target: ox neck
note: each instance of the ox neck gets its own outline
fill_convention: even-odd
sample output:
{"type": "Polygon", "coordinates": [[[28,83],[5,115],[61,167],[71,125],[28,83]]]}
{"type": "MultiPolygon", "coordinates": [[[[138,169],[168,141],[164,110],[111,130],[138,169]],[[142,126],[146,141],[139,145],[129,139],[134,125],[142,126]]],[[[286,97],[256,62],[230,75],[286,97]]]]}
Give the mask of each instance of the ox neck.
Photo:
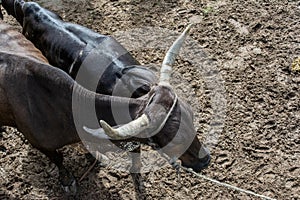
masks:
{"type": "MultiPolygon", "coordinates": [[[[77,113],[83,121],[84,126],[92,120],[85,120],[96,117],[98,119],[93,121],[98,124],[99,120],[103,120],[107,122],[113,126],[118,125],[129,122],[133,119],[137,117],[141,113],[142,113],[147,103],[147,96],[136,99],[98,94],[90,91],[77,84],[76,83],[73,87],[72,101],[73,107],[73,115],[77,113]]],[[[90,124],[91,126],[95,126],[95,124],[90,124]]]]}

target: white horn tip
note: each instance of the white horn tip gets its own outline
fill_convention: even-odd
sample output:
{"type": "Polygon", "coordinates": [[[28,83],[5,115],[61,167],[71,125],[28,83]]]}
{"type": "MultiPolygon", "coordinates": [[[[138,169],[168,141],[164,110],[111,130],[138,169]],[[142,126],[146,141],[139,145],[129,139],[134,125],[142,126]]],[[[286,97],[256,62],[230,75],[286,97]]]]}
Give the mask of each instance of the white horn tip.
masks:
{"type": "Polygon", "coordinates": [[[121,137],[120,137],[119,133],[114,129],[106,122],[104,120],[100,120],[100,124],[104,131],[106,135],[110,136],[109,137],[118,139],[119,138],[123,138],[121,137]]]}
{"type": "Polygon", "coordinates": [[[100,120],[100,124],[101,126],[105,131],[105,132],[109,131],[107,132],[112,132],[112,127],[107,123],[103,120],[100,120]]]}
{"type": "Polygon", "coordinates": [[[102,132],[98,130],[100,129],[92,129],[85,126],[83,126],[83,130],[87,132],[95,135],[100,133],[102,132]]]}
{"type": "Polygon", "coordinates": [[[98,138],[103,139],[110,139],[110,137],[104,133],[99,129],[92,129],[85,126],[83,126],[83,130],[92,135],[98,138]]]}

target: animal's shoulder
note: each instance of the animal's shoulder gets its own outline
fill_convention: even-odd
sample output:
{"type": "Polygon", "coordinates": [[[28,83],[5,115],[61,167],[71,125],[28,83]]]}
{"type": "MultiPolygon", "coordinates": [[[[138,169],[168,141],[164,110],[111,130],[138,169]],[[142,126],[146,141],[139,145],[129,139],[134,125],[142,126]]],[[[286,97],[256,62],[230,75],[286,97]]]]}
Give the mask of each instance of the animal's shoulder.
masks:
{"type": "Polygon", "coordinates": [[[5,52],[22,56],[25,56],[33,58],[43,62],[48,63],[47,59],[43,56],[41,52],[28,40],[19,32],[16,30],[11,26],[2,22],[0,22],[0,50],[5,52]]]}

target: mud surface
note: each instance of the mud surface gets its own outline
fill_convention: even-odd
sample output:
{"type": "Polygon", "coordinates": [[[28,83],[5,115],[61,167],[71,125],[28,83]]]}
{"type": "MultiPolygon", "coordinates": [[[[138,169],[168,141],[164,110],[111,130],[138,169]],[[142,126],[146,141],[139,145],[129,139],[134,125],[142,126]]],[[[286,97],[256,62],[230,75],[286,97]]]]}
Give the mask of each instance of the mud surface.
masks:
{"type": "MultiPolygon", "coordinates": [[[[212,159],[210,166],[201,173],[207,176],[275,199],[300,199],[300,193],[300,76],[300,70],[291,65],[300,55],[300,1],[268,1],[264,0],[250,1],[233,0],[197,1],[175,0],[162,1],[130,0],[112,1],[98,0],[46,1],[39,1],[45,7],[55,11],[66,20],[86,26],[102,34],[116,35],[126,47],[126,40],[122,40],[121,31],[128,33],[135,29],[149,27],[153,30],[178,34],[190,20],[196,23],[189,39],[194,42],[193,53],[186,49],[186,56],[178,59],[173,77],[173,84],[182,98],[192,105],[196,116],[195,123],[200,137],[210,148],[212,159]]],[[[45,156],[36,150],[24,140],[22,134],[10,127],[4,127],[0,134],[0,199],[67,199],[58,182],[58,170],[45,156]]],[[[177,178],[176,171],[168,164],[162,168],[142,175],[144,187],[139,197],[149,199],[260,199],[251,195],[244,194],[212,183],[182,171],[181,180],[177,178]]],[[[81,183],[77,199],[138,199],[130,174],[102,166],[98,163],[81,183]]],[[[92,163],[93,159],[88,159],[81,147],[77,145],[63,148],[66,165],[78,179],[92,163]]],[[[132,52],[141,63],[153,65],[156,70],[161,62],[166,49],[145,46],[138,49],[131,48],[132,52]]],[[[5,15],[5,21],[16,26],[20,30],[14,19],[5,15]]]]}

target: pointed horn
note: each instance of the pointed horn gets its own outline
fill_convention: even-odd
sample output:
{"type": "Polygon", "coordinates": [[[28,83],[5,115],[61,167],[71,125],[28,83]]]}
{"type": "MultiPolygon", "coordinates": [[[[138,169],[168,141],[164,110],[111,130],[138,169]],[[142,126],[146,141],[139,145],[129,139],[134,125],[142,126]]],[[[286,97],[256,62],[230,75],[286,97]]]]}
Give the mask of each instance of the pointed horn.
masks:
{"type": "Polygon", "coordinates": [[[149,121],[148,117],[144,114],[142,116],[118,128],[114,128],[109,125],[109,124],[102,120],[100,120],[100,125],[101,123],[102,128],[96,129],[91,129],[84,126],[83,127],[84,130],[94,136],[101,139],[109,139],[113,140],[124,139],[136,136],[137,135],[149,127],[149,121]]]}
{"type": "Polygon", "coordinates": [[[115,139],[125,139],[131,137],[133,137],[139,134],[143,131],[149,127],[149,121],[148,117],[144,114],[142,116],[120,127],[115,129],[113,128],[103,120],[100,120],[100,123],[103,129],[107,135],[108,136],[115,139]]]}
{"type": "Polygon", "coordinates": [[[159,84],[162,85],[170,85],[170,79],[172,70],[172,66],[175,62],[176,57],[179,53],[180,49],[182,46],[193,24],[189,24],[182,34],[180,35],[170,48],[166,54],[165,58],[164,58],[160,72],[160,79],[159,84]]]}
{"type": "Polygon", "coordinates": [[[83,129],[88,133],[97,138],[102,139],[112,139],[112,138],[108,136],[102,128],[96,129],[91,129],[85,126],[83,126],[83,129]]]}

